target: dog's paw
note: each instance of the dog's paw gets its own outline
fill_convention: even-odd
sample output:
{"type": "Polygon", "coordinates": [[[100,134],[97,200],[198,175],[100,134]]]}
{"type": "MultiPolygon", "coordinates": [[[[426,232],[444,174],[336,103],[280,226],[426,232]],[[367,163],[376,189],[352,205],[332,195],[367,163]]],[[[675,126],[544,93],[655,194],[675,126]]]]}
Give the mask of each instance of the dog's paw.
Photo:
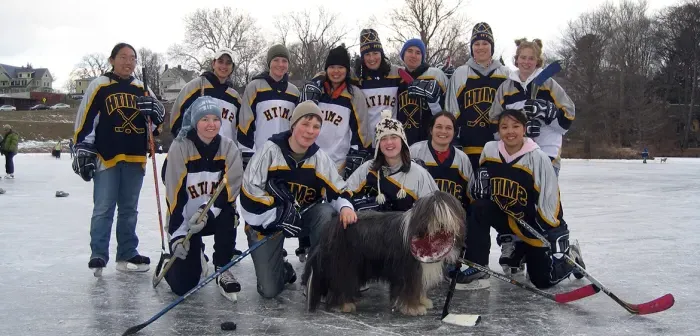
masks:
{"type": "Polygon", "coordinates": [[[399,309],[400,312],[405,315],[410,316],[423,316],[427,314],[427,310],[425,306],[421,304],[417,304],[419,305],[413,306],[401,305],[399,309]]]}
{"type": "Polygon", "coordinates": [[[356,305],[353,303],[345,303],[340,306],[339,310],[344,313],[354,313],[356,310],[356,305]]]}
{"type": "Polygon", "coordinates": [[[434,306],[432,300],[424,296],[422,296],[420,300],[420,304],[424,306],[425,306],[426,309],[430,309],[434,308],[434,306]]]}

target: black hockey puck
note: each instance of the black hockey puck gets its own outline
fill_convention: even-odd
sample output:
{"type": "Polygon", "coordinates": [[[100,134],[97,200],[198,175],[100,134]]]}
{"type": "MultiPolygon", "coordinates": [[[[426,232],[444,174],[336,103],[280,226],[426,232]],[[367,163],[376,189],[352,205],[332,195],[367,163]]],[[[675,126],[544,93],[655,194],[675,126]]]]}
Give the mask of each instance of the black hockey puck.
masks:
{"type": "Polygon", "coordinates": [[[231,321],[227,321],[229,322],[225,322],[221,323],[221,329],[227,331],[236,330],[236,326],[237,327],[235,323],[231,321]]]}

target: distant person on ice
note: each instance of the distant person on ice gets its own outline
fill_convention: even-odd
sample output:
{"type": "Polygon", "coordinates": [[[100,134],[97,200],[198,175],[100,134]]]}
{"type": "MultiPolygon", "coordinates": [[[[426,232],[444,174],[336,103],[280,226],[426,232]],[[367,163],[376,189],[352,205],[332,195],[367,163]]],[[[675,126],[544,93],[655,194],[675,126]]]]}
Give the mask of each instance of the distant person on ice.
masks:
{"type": "Polygon", "coordinates": [[[60,139],[54,147],[51,154],[53,154],[51,155],[57,159],[60,159],[62,147],[62,144],[60,139]]]}
{"type": "MultiPolygon", "coordinates": [[[[491,226],[501,235],[512,235],[523,242],[529,280],[538,288],[550,288],[573,273],[577,279],[584,276],[575,271],[565,258],[567,254],[580,265],[584,266],[577,240],[570,244],[568,227],[563,217],[558,181],[550,158],[532,139],[525,137],[527,118],[524,112],[519,110],[504,110],[498,116],[498,134],[502,140],[487,142],[481,155],[480,165],[470,183],[470,191],[474,199],[470,218],[467,222],[467,232],[465,258],[478,264],[488,267],[491,238],[490,231],[491,226]],[[519,225],[515,218],[522,219],[545,237],[551,244],[552,248],[547,248],[525,228],[519,225]]],[[[480,289],[489,287],[488,275],[474,268],[468,268],[466,272],[461,272],[463,289],[480,289]]]]}
{"type": "Polygon", "coordinates": [[[641,154],[643,161],[644,164],[646,164],[649,156],[649,152],[647,148],[645,147],[643,150],[643,152],[641,154]]]}
{"type": "MultiPolygon", "coordinates": [[[[219,99],[208,96],[202,96],[193,101],[182,117],[180,130],[169,150],[165,180],[168,209],[168,231],[171,237],[170,243],[171,255],[177,258],[165,277],[173,292],[179,295],[183,295],[199,283],[200,274],[206,274],[207,262],[204,258],[202,236],[214,235],[213,263],[217,270],[229,263],[234,256],[235,236],[236,231],[234,200],[239,194],[243,172],[241,156],[235,141],[219,134],[222,123],[222,112],[219,99]],[[197,222],[212,194],[223,178],[226,173],[226,185],[204,217],[202,222],[197,222]],[[194,235],[185,243],[185,237],[188,232],[194,235]]],[[[216,280],[223,296],[232,301],[236,302],[240,286],[230,269],[221,274],[216,280]]]]}
{"type": "Polygon", "coordinates": [[[18,147],[19,137],[17,133],[13,131],[10,125],[6,124],[3,128],[4,130],[4,134],[0,143],[0,155],[5,156],[5,168],[6,172],[5,179],[14,179],[14,164],[13,159],[18,151],[18,147]]]}
{"type": "Polygon", "coordinates": [[[109,58],[112,70],[93,80],[86,91],[77,113],[74,138],[75,146],[74,171],[86,181],[94,179],[93,198],[94,202],[90,230],[91,257],[88,265],[98,277],[109,259],[109,243],[115,208],[118,208],[116,235],[117,243],[117,270],[125,272],[144,272],[149,270],[150,259],[139,254],[137,250],[139,241],[136,232],[138,202],[145,172],[148,132],[158,135],[157,127],[163,122],[164,108],[152,92],[145,96],[143,83],[132,76],[136,63],[136,51],[130,44],[120,43],[113,48],[109,58]],[[154,129],[148,129],[147,117],[153,121],[154,129]]]}

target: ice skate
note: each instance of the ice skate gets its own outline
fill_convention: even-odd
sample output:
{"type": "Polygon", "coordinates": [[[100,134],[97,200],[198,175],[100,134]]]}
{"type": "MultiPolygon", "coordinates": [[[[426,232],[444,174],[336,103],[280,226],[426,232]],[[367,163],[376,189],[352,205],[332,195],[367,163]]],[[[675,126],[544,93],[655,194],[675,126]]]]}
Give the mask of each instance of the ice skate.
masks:
{"type": "MultiPolygon", "coordinates": [[[[230,269],[228,269],[216,277],[216,281],[219,288],[220,293],[227,299],[233,302],[237,302],[237,293],[240,292],[241,288],[240,284],[232,273],[230,269]]],[[[217,271],[221,268],[217,267],[217,271]]]]}
{"type": "Polygon", "coordinates": [[[297,276],[295,271],[293,267],[288,261],[284,261],[284,268],[285,274],[287,281],[288,284],[292,284],[297,281],[297,276]]]}
{"type": "Polygon", "coordinates": [[[475,268],[470,267],[463,264],[458,274],[457,272],[457,280],[455,288],[458,290],[475,290],[486,289],[490,287],[490,276],[486,273],[480,271],[475,268]]]}
{"type": "Polygon", "coordinates": [[[15,178],[14,175],[15,174],[6,174],[4,178],[7,179],[13,179],[15,178]]]}
{"type": "Polygon", "coordinates": [[[305,263],[307,259],[307,255],[308,253],[307,249],[303,247],[300,247],[295,250],[296,257],[297,256],[299,259],[300,263],[305,263]]]}
{"type": "Polygon", "coordinates": [[[499,259],[499,263],[504,273],[509,276],[523,275],[525,267],[525,255],[521,245],[522,241],[517,236],[510,234],[497,235],[497,242],[501,247],[501,255],[499,259]]]}
{"type": "MultiPolygon", "coordinates": [[[[574,240],[570,245],[569,252],[569,256],[573,259],[574,259],[576,263],[585,269],[585,264],[582,258],[581,250],[579,244],[577,240],[574,240]]],[[[585,275],[576,268],[575,267],[572,274],[575,276],[576,279],[582,279],[585,275]]]]}
{"type": "Polygon", "coordinates": [[[150,265],[150,260],[148,257],[137,255],[126,261],[118,261],[116,267],[117,270],[123,272],[147,272],[150,268],[149,263],[150,265]]]}
{"type": "Polygon", "coordinates": [[[89,261],[88,266],[93,272],[94,277],[101,277],[103,269],[106,267],[106,263],[103,259],[99,258],[93,258],[89,261]]]}

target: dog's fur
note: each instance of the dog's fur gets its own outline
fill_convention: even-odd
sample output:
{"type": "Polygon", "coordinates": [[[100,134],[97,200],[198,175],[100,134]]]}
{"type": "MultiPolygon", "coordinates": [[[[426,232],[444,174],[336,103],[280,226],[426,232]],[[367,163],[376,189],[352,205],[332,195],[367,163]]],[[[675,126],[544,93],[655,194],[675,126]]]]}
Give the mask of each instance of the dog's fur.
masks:
{"type": "Polygon", "coordinates": [[[463,245],[466,225],[466,213],[458,200],[449,194],[438,191],[416,201],[413,208],[406,212],[386,212],[364,211],[358,213],[358,221],[345,229],[336,217],[324,228],[318,244],[310,254],[302,278],[302,283],[308,285],[308,310],[313,311],[325,295],[328,308],[339,307],[342,312],[353,312],[355,308],[355,300],[360,287],[370,281],[387,281],[390,286],[390,298],[394,307],[404,314],[413,316],[426,314],[426,309],[432,308],[432,301],[425,295],[429,289],[443,280],[443,264],[446,260],[451,262],[455,261],[463,245]],[[452,249],[443,259],[433,263],[421,263],[410,253],[410,242],[412,237],[424,237],[439,232],[450,232],[455,237],[452,249]],[[309,282],[309,274],[314,274],[309,282]]]}

